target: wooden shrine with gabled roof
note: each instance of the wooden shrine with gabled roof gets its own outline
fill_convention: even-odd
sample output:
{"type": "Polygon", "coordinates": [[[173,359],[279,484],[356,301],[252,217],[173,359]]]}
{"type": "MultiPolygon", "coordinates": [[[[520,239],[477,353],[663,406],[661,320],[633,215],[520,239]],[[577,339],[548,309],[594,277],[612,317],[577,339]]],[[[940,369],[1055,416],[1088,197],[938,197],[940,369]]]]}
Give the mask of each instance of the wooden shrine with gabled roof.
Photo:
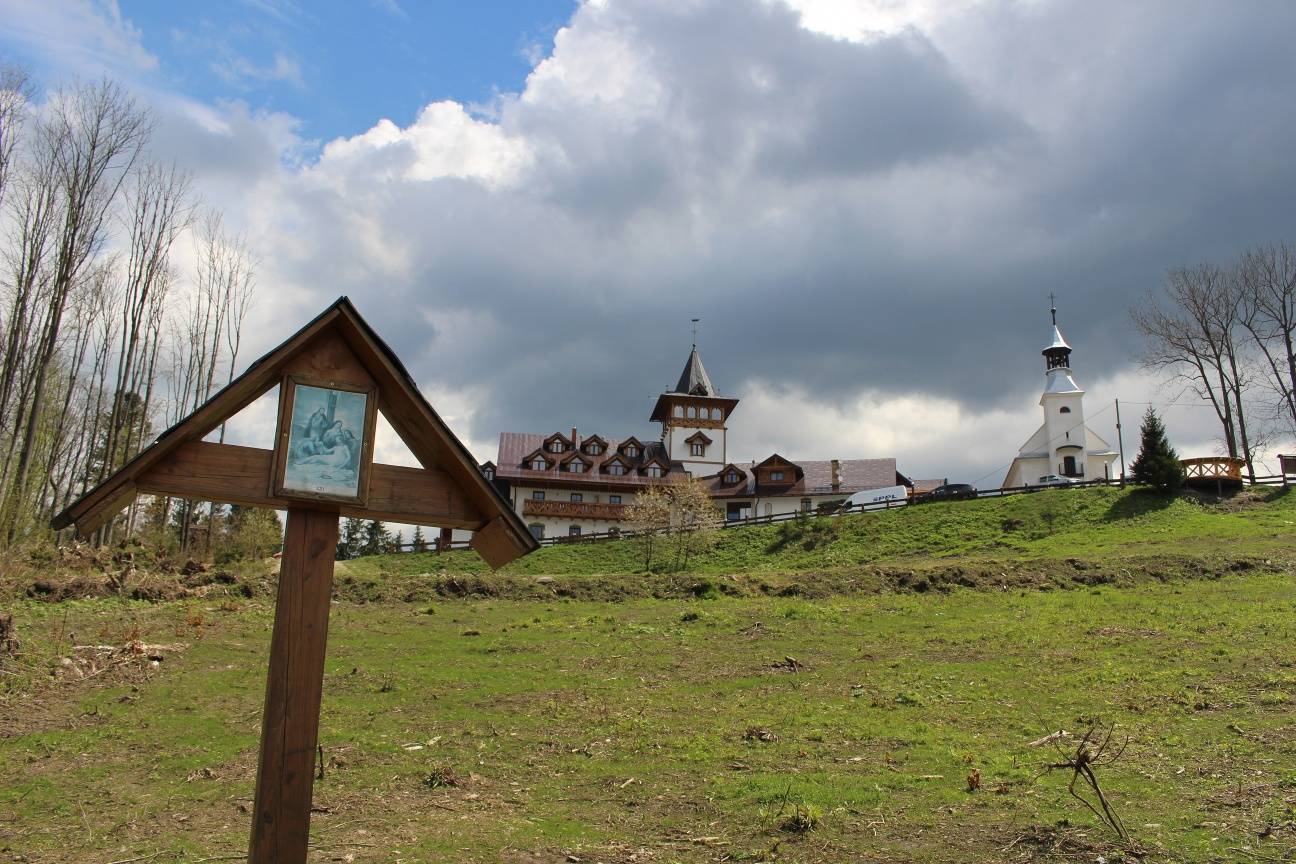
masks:
{"type": "MultiPolygon", "coordinates": [[[[475,460],[419,391],[410,374],[345,296],[341,298],[277,348],[265,355],[193,413],[163,433],[153,444],[53,519],[55,530],[74,525],[81,536],[88,536],[141,493],[180,496],[223,503],[286,510],[300,503],[274,490],[270,478],[277,452],[272,450],[202,441],[203,437],[289,377],[377,388],[375,405],[423,467],[419,468],[372,464],[363,501],[337,503],[338,515],[473,530],[472,547],[494,568],[536,548],[531,537],[506,500],[482,474],[475,460]]],[[[366,461],[372,456],[372,438],[367,440],[366,461]]]]}
{"type": "Polygon", "coordinates": [[[333,571],[340,515],[472,530],[471,546],[494,568],[538,548],[522,520],[419,391],[409,373],[348,300],[342,297],[54,519],[55,530],[74,525],[81,535],[92,533],[143,492],[288,511],[271,643],[249,855],[250,864],[303,864],[307,859],[311,799],[333,571]],[[278,385],[279,410],[273,450],[202,441],[206,434],[278,385]],[[422,466],[411,468],[371,463],[377,412],[381,412],[422,466]]]}

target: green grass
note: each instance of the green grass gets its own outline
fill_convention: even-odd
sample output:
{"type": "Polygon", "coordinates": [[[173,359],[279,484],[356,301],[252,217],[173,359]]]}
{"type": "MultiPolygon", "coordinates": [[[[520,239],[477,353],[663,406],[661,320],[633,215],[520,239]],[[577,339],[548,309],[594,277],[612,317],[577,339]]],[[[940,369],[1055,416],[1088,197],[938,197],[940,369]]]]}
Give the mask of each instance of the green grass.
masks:
{"type": "MultiPolygon", "coordinates": [[[[1056,753],[1025,746],[1050,730],[1114,722],[1131,745],[1100,777],[1148,861],[1284,860],[1296,846],[1296,623],[1296,498],[1275,490],[1221,506],[1110,489],[1060,491],[722,532],[717,547],[682,574],[645,574],[630,542],[548,547],[491,575],[473,554],[387,556],[340,563],[332,615],[321,730],[327,776],[316,785],[313,859],[365,862],[1046,861],[1121,861],[1118,845],[1067,792],[1063,773],[1040,774],[1056,753]],[[982,788],[967,791],[974,768],[982,788]]],[[[0,861],[187,861],[238,854],[246,844],[272,607],[262,587],[246,600],[231,586],[201,598],[151,604],[124,600],[12,601],[23,653],[0,661],[0,861]],[[175,647],[156,668],[141,660],[83,679],[61,663],[74,645],[121,644],[131,638],[175,647]]]]}
{"type": "MultiPolygon", "coordinates": [[[[314,861],[403,862],[478,861],[916,861],[1117,860],[1110,838],[1065,790],[1066,776],[1039,772],[1056,754],[1025,745],[1053,729],[1111,722],[1131,740],[1124,758],[1099,774],[1137,843],[1159,861],[1236,861],[1243,847],[1276,861],[1295,844],[1296,748],[1291,696],[1296,690],[1296,585],[1290,573],[1256,573],[1203,581],[1059,591],[971,591],[838,597],[826,601],[765,597],[587,603],[483,600],[333,606],[321,730],[327,776],[315,786],[314,861]],[[966,789],[973,768],[982,776],[980,791],[966,789]],[[458,785],[427,782],[430,775],[455,777],[458,785]]],[[[15,606],[25,653],[0,676],[0,859],[34,862],[200,859],[245,848],[270,622],[270,604],[257,599],[241,606],[103,601],[15,606]],[[48,677],[71,642],[120,641],[134,629],[149,643],[184,643],[160,665],[82,681],[48,677]]]]}
{"type": "MultiPolygon", "coordinates": [[[[1239,555],[1253,559],[1288,558],[1296,538],[1296,497],[1281,489],[1258,490],[1223,505],[1114,488],[1051,490],[1006,498],[933,504],[845,517],[822,517],[773,525],[723,530],[712,551],[692,561],[686,573],[667,576],[734,577],[740,581],[721,585],[736,593],[785,588],[794,581],[803,587],[815,579],[834,590],[892,588],[914,573],[945,571],[944,580],[965,584],[1035,582],[1042,573],[1057,583],[1057,571],[1076,559],[1114,580],[1131,571],[1170,577],[1183,570],[1224,569],[1239,555]]],[[[340,564],[338,582],[353,599],[422,599],[438,593],[512,593],[538,576],[554,576],[570,596],[598,598],[650,594],[670,596],[696,589],[697,580],[646,580],[643,560],[632,540],[547,546],[492,574],[474,552],[406,554],[368,557],[340,564]]],[[[660,553],[653,569],[670,571],[670,555],[660,553]]]]}

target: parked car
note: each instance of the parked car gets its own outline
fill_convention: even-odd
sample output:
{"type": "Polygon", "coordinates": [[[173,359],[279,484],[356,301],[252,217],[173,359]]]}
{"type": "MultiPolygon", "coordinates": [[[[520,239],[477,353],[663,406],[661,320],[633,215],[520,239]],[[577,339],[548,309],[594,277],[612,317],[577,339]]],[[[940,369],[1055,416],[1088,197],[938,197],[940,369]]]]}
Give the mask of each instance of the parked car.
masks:
{"type": "Polygon", "coordinates": [[[942,485],[923,495],[920,500],[926,502],[947,500],[972,499],[977,498],[977,489],[970,484],[960,483],[942,485]]]}
{"type": "Polygon", "coordinates": [[[1040,477],[1037,484],[1041,486],[1068,486],[1079,481],[1061,475],[1053,474],[1049,474],[1040,477]]]}
{"type": "Polygon", "coordinates": [[[860,491],[850,496],[842,505],[842,511],[858,510],[883,505],[890,507],[907,505],[908,501],[908,493],[906,487],[897,485],[889,487],[860,491]]]}

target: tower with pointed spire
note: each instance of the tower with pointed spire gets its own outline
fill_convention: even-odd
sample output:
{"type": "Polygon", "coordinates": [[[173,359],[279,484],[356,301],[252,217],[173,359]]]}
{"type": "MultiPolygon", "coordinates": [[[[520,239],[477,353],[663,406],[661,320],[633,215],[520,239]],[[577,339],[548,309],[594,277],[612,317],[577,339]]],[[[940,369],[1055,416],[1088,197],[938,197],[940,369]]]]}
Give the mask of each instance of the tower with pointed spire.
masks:
{"type": "Polygon", "coordinates": [[[1045,360],[1046,383],[1039,402],[1044,414],[1044,423],[1020,449],[1003,483],[1004,487],[1039,485],[1048,477],[1057,476],[1078,480],[1102,479],[1111,476],[1111,466],[1117,455],[1106,441],[1086,425],[1083,400],[1085,391],[1076,383],[1071,366],[1072,349],[1057,324],[1057,309],[1054,301],[1050,309],[1052,324],[1050,341],[1041,352],[1045,360]]]}
{"type": "Polygon", "coordinates": [[[696,477],[717,473],[727,464],[727,422],[739,399],[719,396],[702,363],[696,346],[696,318],[694,323],[694,344],[675,388],[659,395],[650,419],[661,424],[661,440],[670,459],[682,463],[684,469],[696,477]]]}

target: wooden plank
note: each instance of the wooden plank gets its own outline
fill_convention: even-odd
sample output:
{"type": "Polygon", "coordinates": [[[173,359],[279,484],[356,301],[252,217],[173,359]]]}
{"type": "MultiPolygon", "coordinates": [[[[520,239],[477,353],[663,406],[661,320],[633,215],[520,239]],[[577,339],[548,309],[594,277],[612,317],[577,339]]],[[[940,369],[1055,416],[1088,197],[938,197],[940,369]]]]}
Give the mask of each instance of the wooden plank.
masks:
{"type": "MultiPolygon", "coordinates": [[[[165,459],[137,478],[136,484],[141,492],[284,510],[296,507],[314,506],[305,502],[270,495],[267,486],[273,458],[271,450],[208,442],[195,441],[179,446],[165,459]]],[[[368,505],[362,508],[356,505],[340,504],[327,508],[342,515],[404,523],[454,527],[475,530],[487,522],[447,473],[437,468],[425,469],[373,464],[368,505]]]]}
{"type": "Polygon", "coordinates": [[[530,544],[522,543],[510,528],[505,517],[496,517],[483,528],[475,532],[469,544],[492,568],[496,569],[525,554],[537,545],[533,538],[530,544]]]}
{"type": "Polygon", "coordinates": [[[127,507],[134,499],[138,491],[134,482],[126,480],[114,487],[115,497],[102,500],[96,508],[92,510],[85,520],[74,523],[78,535],[83,539],[87,539],[100,527],[127,507]]]}
{"type": "Polygon", "coordinates": [[[311,801],[337,529],[337,515],[324,511],[289,509],[268,672],[260,756],[258,766],[249,859],[250,864],[306,864],[311,801]]]}

